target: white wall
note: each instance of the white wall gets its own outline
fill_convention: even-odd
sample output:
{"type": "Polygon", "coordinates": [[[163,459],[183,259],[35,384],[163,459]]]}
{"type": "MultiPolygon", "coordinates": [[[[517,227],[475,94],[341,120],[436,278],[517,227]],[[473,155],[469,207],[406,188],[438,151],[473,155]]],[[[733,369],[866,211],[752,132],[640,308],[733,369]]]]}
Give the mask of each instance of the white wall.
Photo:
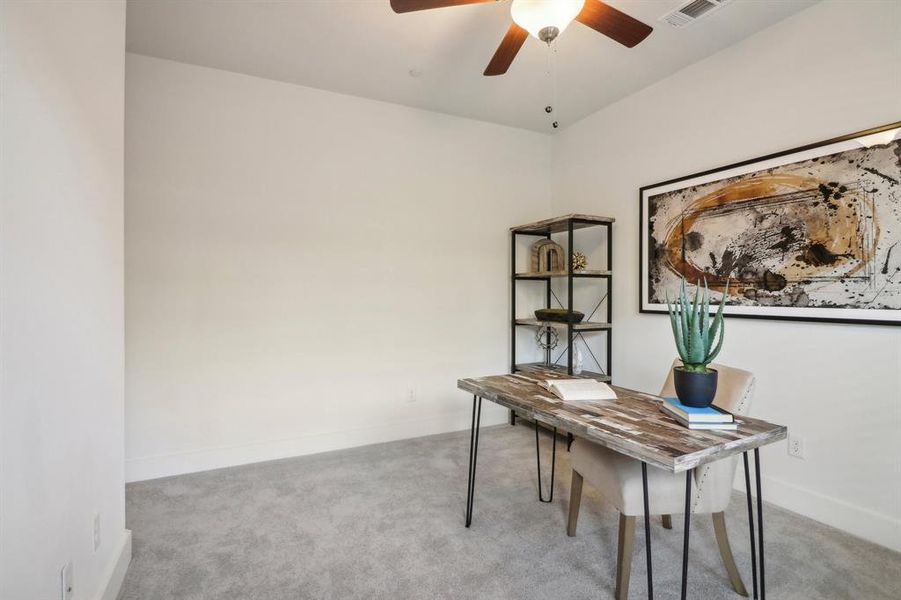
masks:
{"type": "MultiPolygon", "coordinates": [[[[226,72],[128,54],[126,104],[126,475],[134,480],[466,428],[470,419],[471,399],[455,389],[456,378],[507,370],[509,226],[549,216],[550,147],[545,135],[226,72]]],[[[501,422],[506,412],[486,406],[483,424],[501,422]]]]}
{"type": "MultiPolygon", "coordinates": [[[[665,316],[638,314],[638,188],[645,185],[901,119],[901,2],[822,2],[581,121],[553,138],[553,189],[555,213],[582,211],[616,217],[614,379],[622,385],[653,391],[658,389],[675,350],[665,316]]],[[[901,328],[729,319],[722,362],[754,370],[760,380],[752,415],[788,425],[790,432],[806,440],[806,460],[788,458],[784,442],[762,452],[765,497],[770,501],[901,551],[901,434],[901,328]]]]}
{"type": "Polygon", "coordinates": [[[60,598],[60,568],[71,559],[76,600],[114,598],[130,556],[130,535],[125,531],[123,453],[123,127],[125,5],[122,1],[0,2],[2,73],[2,105],[0,109],[2,201],[0,208],[0,458],[0,597],[4,600],[55,600],[60,598]],[[93,545],[93,515],[100,514],[101,544],[96,551],[93,545]]]}

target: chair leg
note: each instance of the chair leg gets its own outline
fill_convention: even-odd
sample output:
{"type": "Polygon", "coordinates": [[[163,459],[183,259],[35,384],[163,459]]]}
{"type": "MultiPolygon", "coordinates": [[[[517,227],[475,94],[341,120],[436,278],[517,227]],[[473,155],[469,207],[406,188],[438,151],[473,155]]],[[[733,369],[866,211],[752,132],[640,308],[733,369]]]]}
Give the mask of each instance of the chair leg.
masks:
{"type": "Polygon", "coordinates": [[[569,511],[567,529],[567,535],[573,538],[576,534],[577,521],[580,509],[581,496],[582,492],[583,480],[583,476],[573,469],[569,505],[569,511]]]}
{"type": "Polygon", "coordinates": [[[628,596],[632,557],[634,546],[635,524],[636,516],[627,516],[620,513],[616,574],[616,584],[614,596],[616,600],[627,600],[628,596]]]}
{"type": "Polygon", "coordinates": [[[672,529],[672,519],[671,515],[665,514],[667,515],[662,515],[662,522],[663,528],[668,529],[672,529]]]}
{"type": "Polygon", "coordinates": [[[724,512],[712,513],[715,534],[722,560],[726,569],[733,589],[739,595],[747,597],[748,594],[734,560],[727,534],[724,512]]]}

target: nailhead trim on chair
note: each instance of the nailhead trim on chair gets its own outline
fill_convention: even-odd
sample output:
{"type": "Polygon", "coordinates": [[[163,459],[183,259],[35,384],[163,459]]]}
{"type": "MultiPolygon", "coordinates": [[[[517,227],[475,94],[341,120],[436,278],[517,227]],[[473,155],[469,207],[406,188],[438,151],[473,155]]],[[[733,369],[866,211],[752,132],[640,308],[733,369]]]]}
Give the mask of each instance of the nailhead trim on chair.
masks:
{"type": "Polygon", "coordinates": [[[751,381],[739,403],[737,412],[741,412],[742,409],[747,400],[749,399],[753,392],[756,385],[756,378],[752,377],[751,381]]]}
{"type": "MultiPolygon", "coordinates": [[[[691,512],[696,512],[701,500],[703,487],[709,473],[710,465],[706,465],[703,469],[700,481],[697,484],[697,492],[695,496],[695,501],[691,512]]],[[[745,404],[750,397],[756,384],[756,378],[752,377],[751,381],[742,397],[738,403],[736,412],[742,415],[742,410],[745,404]]],[[[698,481],[697,471],[695,471],[695,480],[698,481]]]]}
{"type": "MultiPolygon", "coordinates": [[[[691,512],[696,512],[699,504],[702,497],[702,492],[704,484],[708,475],[710,467],[709,466],[705,466],[700,482],[697,483],[697,493],[695,497],[695,502],[691,512]]],[[[695,478],[697,482],[697,475],[695,472],[695,478]]]]}

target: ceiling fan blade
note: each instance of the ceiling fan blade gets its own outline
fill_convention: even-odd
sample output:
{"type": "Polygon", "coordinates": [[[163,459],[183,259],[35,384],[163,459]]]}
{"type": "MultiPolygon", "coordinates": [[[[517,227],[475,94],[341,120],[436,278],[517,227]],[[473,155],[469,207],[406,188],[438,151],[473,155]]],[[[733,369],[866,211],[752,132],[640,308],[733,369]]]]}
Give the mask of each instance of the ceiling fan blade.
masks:
{"type": "Polygon", "coordinates": [[[402,13],[454,6],[493,2],[496,0],[390,0],[391,6],[395,13],[402,13]]]}
{"type": "Polygon", "coordinates": [[[586,0],[583,10],[577,15],[576,20],[622,44],[627,47],[632,48],[646,38],[653,31],[651,27],[610,6],[599,0],[586,0]]]}
{"type": "Polygon", "coordinates": [[[484,76],[494,76],[506,73],[512,62],[528,36],[528,32],[515,23],[512,23],[484,72],[484,76]]]}

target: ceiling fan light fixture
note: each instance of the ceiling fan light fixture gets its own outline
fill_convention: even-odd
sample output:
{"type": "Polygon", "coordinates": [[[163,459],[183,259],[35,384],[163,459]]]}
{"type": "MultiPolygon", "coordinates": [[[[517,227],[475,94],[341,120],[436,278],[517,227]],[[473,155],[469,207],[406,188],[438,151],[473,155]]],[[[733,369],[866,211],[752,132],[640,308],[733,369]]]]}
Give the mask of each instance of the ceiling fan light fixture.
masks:
{"type": "Polygon", "coordinates": [[[514,22],[539,40],[549,43],[562,33],[582,10],[586,0],[513,0],[511,7],[511,16],[514,22]]]}

